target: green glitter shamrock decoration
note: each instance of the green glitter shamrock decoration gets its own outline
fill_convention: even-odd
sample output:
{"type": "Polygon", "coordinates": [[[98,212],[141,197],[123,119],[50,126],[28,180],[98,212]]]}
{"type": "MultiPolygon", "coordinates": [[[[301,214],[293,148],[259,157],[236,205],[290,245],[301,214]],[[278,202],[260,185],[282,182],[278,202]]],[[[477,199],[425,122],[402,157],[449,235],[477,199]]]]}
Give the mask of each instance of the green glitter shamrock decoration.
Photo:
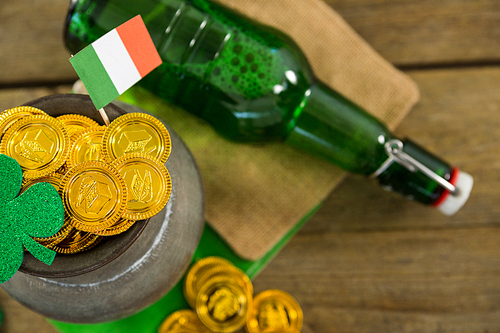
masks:
{"type": "Polygon", "coordinates": [[[23,176],[20,165],[13,158],[0,154],[0,278],[0,283],[7,282],[19,268],[23,260],[24,253],[23,246],[39,260],[50,266],[55,256],[55,252],[40,245],[30,237],[48,237],[53,235],[62,227],[64,220],[64,207],[61,199],[55,188],[49,183],[37,183],[30,187],[19,196],[23,176]]]}

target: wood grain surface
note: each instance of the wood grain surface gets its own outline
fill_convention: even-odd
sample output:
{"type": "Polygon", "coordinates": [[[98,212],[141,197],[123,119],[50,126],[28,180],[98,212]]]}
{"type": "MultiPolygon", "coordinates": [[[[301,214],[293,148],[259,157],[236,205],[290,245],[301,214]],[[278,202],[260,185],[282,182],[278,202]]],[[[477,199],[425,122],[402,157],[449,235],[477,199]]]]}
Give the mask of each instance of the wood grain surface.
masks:
{"type": "MultiPolygon", "coordinates": [[[[371,45],[384,57],[397,66],[411,67],[415,66],[489,64],[500,61],[500,2],[496,0],[443,0],[439,1],[429,0],[324,0],[331,6],[371,45]]],[[[2,67],[0,74],[0,85],[69,81],[76,79],[76,75],[67,60],[71,54],[62,45],[63,28],[69,0],[2,0],[0,4],[0,63],[2,67]]]]}
{"type": "Polygon", "coordinates": [[[345,20],[384,57],[397,66],[436,65],[463,65],[473,63],[491,63],[499,60],[500,52],[500,2],[496,0],[482,0],[478,1],[458,0],[417,0],[324,0],[342,15],[345,20]]]}
{"type": "Polygon", "coordinates": [[[76,79],[76,75],[68,61],[70,54],[64,47],[62,42],[63,34],[63,28],[67,11],[69,0],[2,0],[0,4],[0,62],[1,66],[0,85],[16,84],[20,85],[28,84],[67,81],[76,79]]]}
{"type": "Polygon", "coordinates": [[[322,208],[291,241],[254,282],[256,291],[272,288],[284,289],[296,297],[304,308],[306,332],[500,332],[500,208],[498,203],[500,184],[500,111],[500,92],[496,88],[500,83],[500,68],[489,68],[409,72],[421,89],[421,101],[397,129],[396,134],[410,137],[475,176],[475,185],[470,200],[459,213],[451,218],[390,193],[386,193],[375,183],[356,176],[349,176],[329,197],[322,208]]]}
{"type": "MultiPolygon", "coordinates": [[[[290,292],[304,308],[304,333],[353,332],[471,332],[484,333],[500,332],[500,120],[500,2],[495,0],[470,1],[460,0],[427,1],[393,0],[326,0],[384,57],[403,68],[417,83],[421,91],[421,101],[395,131],[398,136],[410,138],[474,176],[475,184],[470,200],[454,217],[445,217],[438,212],[384,191],[374,182],[350,175],[328,198],[320,210],[256,279],[254,283],[256,292],[276,288],[290,292]]],[[[68,55],[61,45],[62,24],[68,0],[2,0],[0,4],[0,109],[8,108],[40,96],[68,91],[75,76],[67,61],[68,55]]],[[[0,308],[4,314],[0,332],[56,332],[47,322],[0,291],[0,308]]]]}

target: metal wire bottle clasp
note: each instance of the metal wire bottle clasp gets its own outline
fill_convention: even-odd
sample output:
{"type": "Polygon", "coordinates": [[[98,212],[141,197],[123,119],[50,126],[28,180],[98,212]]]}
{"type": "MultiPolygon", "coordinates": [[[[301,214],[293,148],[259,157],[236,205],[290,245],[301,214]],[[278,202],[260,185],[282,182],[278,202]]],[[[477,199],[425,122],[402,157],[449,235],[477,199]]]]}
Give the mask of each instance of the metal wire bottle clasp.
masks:
{"type": "Polygon", "coordinates": [[[396,162],[410,171],[414,173],[420,171],[446,189],[453,195],[457,195],[457,188],[452,184],[442,177],[403,151],[404,146],[403,142],[397,139],[392,139],[385,143],[384,146],[385,150],[389,157],[380,167],[380,168],[371,175],[370,178],[375,178],[383,172],[394,162],[396,162]]]}

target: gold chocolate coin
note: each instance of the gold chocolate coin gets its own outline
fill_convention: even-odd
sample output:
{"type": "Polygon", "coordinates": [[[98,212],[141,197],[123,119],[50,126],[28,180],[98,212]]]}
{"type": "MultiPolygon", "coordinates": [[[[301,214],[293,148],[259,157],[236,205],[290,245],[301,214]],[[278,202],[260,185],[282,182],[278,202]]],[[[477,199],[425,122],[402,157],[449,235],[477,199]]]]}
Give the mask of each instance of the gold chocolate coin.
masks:
{"type": "Polygon", "coordinates": [[[77,133],[71,139],[71,148],[67,160],[70,168],[84,162],[91,161],[103,161],[102,150],[102,137],[106,128],[103,126],[99,126],[86,129],[77,133]]]}
{"type": "Polygon", "coordinates": [[[231,265],[218,265],[218,266],[208,269],[204,274],[199,277],[194,285],[194,291],[196,295],[204,284],[209,280],[214,277],[219,276],[228,276],[232,277],[240,283],[248,294],[253,295],[253,286],[248,276],[241,270],[235,266],[231,265]]]}
{"type": "Polygon", "coordinates": [[[149,218],[161,211],[169,200],[172,188],[171,179],[168,171],[164,165],[159,163],[146,154],[127,154],[114,161],[112,165],[122,176],[126,184],[128,192],[127,208],[122,217],[131,220],[141,220],[149,218]]]}
{"type": "Polygon", "coordinates": [[[69,170],[63,178],[61,182],[60,191],[62,196],[62,200],[67,214],[71,217],[71,223],[76,229],[89,232],[103,230],[115,224],[125,211],[127,203],[127,189],[123,178],[117,170],[103,162],[95,161],[82,163],[69,170]]]}
{"type": "Polygon", "coordinates": [[[33,179],[23,180],[21,189],[20,193],[21,193],[25,192],[28,188],[37,183],[44,182],[50,183],[57,190],[59,190],[59,188],[62,176],[58,174],[52,174],[54,175],[50,175],[39,178],[33,179]]]}
{"type": "Polygon", "coordinates": [[[232,266],[233,264],[229,261],[220,257],[213,256],[207,257],[197,260],[193,266],[191,267],[186,276],[184,282],[184,294],[187,301],[194,310],[195,307],[196,297],[198,289],[195,287],[198,282],[203,275],[212,268],[220,266],[232,266]]]}
{"type": "Polygon", "coordinates": [[[34,115],[48,115],[43,111],[34,107],[28,106],[20,106],[8,109],[0,113],[0,138],[3,136],[12,124],[24,117],[34,115]]]}
{"type": "Polygon", "coordinates": [[[104,230],[102,230],[94,231],[93,233],[98,235],[101,236],[111,236],[119,234],[129,229],[136,221],[132,220],[128,220],[121,218],[120,218],[116,224],[104,230]]]}
{"type": "Polygon", "coordinates": [[[282,330],[289,332],[300,332],[303,320],[303,314],[300,306],[296,300],[289,294],[280,290],[267,290],[255,296],[252,307],[249,312],[246,324],[246,329],[248,333],[255,333],[272,332],[282,330]]]}
{"type": "Polygon", "coordinates": [[[56,118],[62,122],[67,129],[68,133],[70,137],[74,134],[78,132],[82,131],[86,129],[99,126],[97,122],[90,118],[79,114],[65,114],[56,118]]]}
{"type": "Polygon", "coordinates": [[[245,319],[252,304],[252,295],[245,289],[245,285],[240,283],[234,278],[230,276],[216,276],[205,283],[200,290],[196,298],[196,311],[202,323],[212,331],[217,332],[234,332],[245,326],[245,319]]]}
{"type": "Polygon", "coordinates": [[[2,138],[0,146],[0,153],[14,158],[20,165],[23,171],[24,178],[29,179],[42,177],[51,173],[58,169],[64,164],[69,148],[69,137],[62,123],[55,119],[47,115],[34,115],[24,117],[13,124],[7,131],[2,138]]]}
{"type": "Polygon", "coordinates": [[[69,232],[64,239],[56,244],[47,245],[47,248],[54,250],[56,253],[65,254],[72,254],[84,251],[89,249],[98,244],[102,238],[94,234],[82,231],[72,228],[69,232]]]}
{"type": "Polygon", "coordinates": [[[192,333],[209,333],[210,331],[203,326],[197,315],[194,311],[190,310],[180,310],[173,313],[166,318],[162,323],[158,330],[158,333],[192,333]]]}
{"type": "Polygon", "coordinates": [[[140,153],[148,155],[161,163],[165,163],[170,153],[171,147],[171,142],[169,134],[163,123],[154,117],[144,113],[131,113],[121,116],[113,121],[107,128],[103,137],[103,152],[107,159],[112,161],[124,155],[132,153],[140,153]]]}

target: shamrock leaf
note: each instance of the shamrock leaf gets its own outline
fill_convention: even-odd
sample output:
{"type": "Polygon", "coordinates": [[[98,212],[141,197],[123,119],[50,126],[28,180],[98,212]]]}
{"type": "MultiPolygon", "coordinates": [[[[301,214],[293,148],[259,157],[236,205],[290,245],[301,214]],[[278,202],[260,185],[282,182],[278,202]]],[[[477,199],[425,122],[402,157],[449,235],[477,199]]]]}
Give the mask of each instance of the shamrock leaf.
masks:
{"type": "Polygon", "coordinates": [[[53,235],[62,227],[64,220],[64,207],[56,189],[50,183],[37,183],[30,187],[18,197],[21,188],[22,174],[21,166],[13,159],[0,153],[0,283],[7,281],[19,268],[23,260],[23,246],[39,260],[50,265],[55,257],[55,252],[46,248],[34,241],[31,237],[48,237],[53,235]]]}

